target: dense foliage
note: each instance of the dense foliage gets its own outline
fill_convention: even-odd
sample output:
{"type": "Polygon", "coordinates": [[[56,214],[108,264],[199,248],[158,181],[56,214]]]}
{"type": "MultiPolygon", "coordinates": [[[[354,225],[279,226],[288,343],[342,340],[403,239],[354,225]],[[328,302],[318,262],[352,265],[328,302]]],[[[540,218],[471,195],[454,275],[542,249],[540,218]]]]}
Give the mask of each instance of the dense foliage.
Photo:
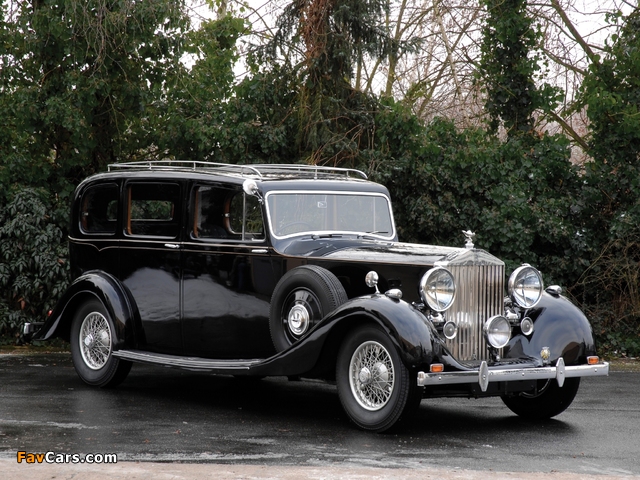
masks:
{"type": "MultiPolygon", "coordinates": [[[[187,28],[187,20],[180,3],[156,0],[141,2],[110,2],[103,0],[43,0],[35,2],[18,2],[19,9],[13,13],[12,21],[3,28],[2,70],[0,88],[10,101],[0,103],[2,117],[12,120],[10,126],[22,134],[21,151],[32,167],[12,178],[30,178],[38,176],[57,192],[66,196],[71,188],[88,173],[103,170],[107,163],[134,155],[150,141],[141,127],[148,113],[147,108],[164,90],[165,76],[180,61],[182,33],[187,28]]],[[[14,144],[4,144],[0,152],[10,151],[14,144]]]]}
{"type": "Polygon", "coordinates": [[[388,0],[294,0],[286,7],[278,21],[278,30],[273,39],[264,48],[257,52],[256,59],[271,65],[284,64],[296,78],[295,103],[291,112],[296,122],[294,136],[297,157],[312,163],[329,163],[356,166],[360,150],[370,143],[373,127],[373,112],[377,108],[375,100],[352,87],[355,65],[365,57],[378,59],[387,52],[391,45],[391,40],[384,26],[385,15],[388,11],[388,0]]]}
{"type": "Polygon", "coordinates": [[[593,160],[585,165],[584,184],[581,191],[582,201],[580,205],[581,228],[591,249],[591,263],[578,282],[583,301],[589,310],[597,328],[606,336],[606,340],[620,350],[639,353],[640,347],[640,283],[640,142],[640,12],[637,8],[626,20],[622,31],[611,39],[600,62],[592,65],[582,87],[582,102],[587,106],[591,127],[590,150],[593,160]]]}
{"type": "Polygon", "coordinates": [[[541,57],[536,51],[540,35],[534,28],[534,21],[526,10],[527,0],[481,0],[487,11],[487,19],[483,27],[482,56],[477,75],[482,79],[482,86],[487,91],[485,108],[490,118],[490,129],[495,133],[502,122],[509,136],[516,135],[531,131],[534,127],[533,113],[540,110],[547,111],[553,109],[560,93],[545,83],[538,87],[541,57]]]}
{"type": "Polygon", "coordinates": [[[416,154],[397,162],[385,164],[379,178],[394,193],[397,220],[405,240],[454,245],[463,245],[462,229],[477,231],[476,244],[506,260],[512,268],[524,262],[535,264],[544,272],[546,280],[567,285],[584,269],[577,255],[584,247],[572,226],[571,205],[576,183],[575,168],[570,164],[568,142],[562,137],[543,136],[533,145],[526,145],[527,139],[517,138],[502,142],[480,130],[457,131],[448,121],[437,120],[423,130],[425,140],[416,154]]]}
{"type": "Polygon", "coordinates": [[[0,13],[0,334],[13,339],[24,321],[42,319],[68,281],[65,242],[69,199],[73,186],[83,177],[104,169],[108,162],[153,158],[182,158],[237,163],[324,163],[361,168],[390,189],[401,241],[463,245],[462,229],[476,231],[476,245],[500,256],[511,268],[525,261],[540,267],[548,284],[559,283],[589,314],[604,349],[627,354],[640,354],[640,297],[637,266],[640,261],[640,114],[640,27],[637,11],[626,20],[626,26],[592,67],[581,90],[591,123],[591,162],[580,168],[570,163],[570,147],[566,137],[535,131],[534,112],[553,107],[558,92],[538,85],[535,49],[537,38],[523,0],[485,1],[488,12],[478,81],[486,93],[489,128],[459,130],[446,118],[425,125],[399,100],[362,93],[351,81],[358,63],[406,47],[393,44],[383,26],[387,5],[386,1],[296,0],[289,6],[271,45],[251,53],[249,74],[237,82],[233,67],[240,54],[237,43],[250,27],[230,14],[191,28],[183,3],[172,1],[43,0],[36,2],[2,2],[0,13]],[[505,126],[506,140],[495,134],[499,126],[505,126]]]}
{"type": "Polygon", "coordinates": [[[41,189],[25,188],[18,192],[11,201],[0,209],[0,290],[3,294],[0,298],[0,335],[15,337],[20,327],[24,322],[45,318],[48,310],[54,307],[55,301],[62,293],[67,285],[68,264],[66,243],[61,230],[48,214],[52,209],[47,191],[41,189]]]}

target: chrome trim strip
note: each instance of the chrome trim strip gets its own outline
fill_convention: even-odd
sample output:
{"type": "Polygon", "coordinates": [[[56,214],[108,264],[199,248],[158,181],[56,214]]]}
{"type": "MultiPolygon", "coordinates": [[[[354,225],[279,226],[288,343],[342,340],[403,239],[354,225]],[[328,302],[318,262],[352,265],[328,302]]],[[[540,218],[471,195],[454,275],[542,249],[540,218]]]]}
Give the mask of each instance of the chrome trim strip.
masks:
{"type": "Polygon", "coordinates": [[[230,371],[249,370],[250,367],[262,362],[262,359],[235,360],[213,359],[194,357],[188,357],[171,355],[135,350],[119,350],[112,353],[113,356],[124,360],[145,363],[157,364],[166,366],[182,368],[195,371],[209,371],[220,370],[230,371]]]}
{"type": "Polygon", "coordinates": [[[417,386],[428,386],[478,383],[484,393],[490,382],[503,382],[527,380],[557,379],[561,387],[565,378],[601,376],[607,376],[609,372],[609,362],[604,362],[594,365],[565,366],[561,357],[557,366],[522,368],[505,368],[501,367],[489,368],[484,360],[479,369],[466,371],[435,373],[417,372],[417,386]]]}

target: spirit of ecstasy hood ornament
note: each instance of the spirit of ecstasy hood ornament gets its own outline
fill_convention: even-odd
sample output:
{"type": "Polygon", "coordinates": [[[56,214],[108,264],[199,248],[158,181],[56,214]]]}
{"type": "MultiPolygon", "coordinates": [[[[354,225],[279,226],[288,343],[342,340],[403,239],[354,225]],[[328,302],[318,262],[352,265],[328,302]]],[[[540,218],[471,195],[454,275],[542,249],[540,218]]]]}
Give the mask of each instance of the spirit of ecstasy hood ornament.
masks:
{"type": "Polygon", "coordinates": [[[466,241],[465,246],[465,248],[469,249],[473,249],[474,247],[473,240],[475,236],[475,233],[470,230],[466,230],[468,231],[462,231],[462,232],[465,236],[466,241]]]}

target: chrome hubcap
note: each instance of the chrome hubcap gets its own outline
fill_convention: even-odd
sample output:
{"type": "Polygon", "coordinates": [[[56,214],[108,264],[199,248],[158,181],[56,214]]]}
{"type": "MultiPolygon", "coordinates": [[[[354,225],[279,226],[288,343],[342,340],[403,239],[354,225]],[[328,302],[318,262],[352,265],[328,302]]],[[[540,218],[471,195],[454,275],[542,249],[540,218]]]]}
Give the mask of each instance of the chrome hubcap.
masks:
{"type": "Polygon", "coordinates": [[[358,374],[358,379],[361,385],[361,389],[362,389],[367,385],[371,384],[372,377],[371,373],[367,367],[363,367],[358,374]]]}
{"type": "Polygon", "coordinates": [[[351,359],[349,380],[352,393],[357,402],[366,410],[377,411],[384,407],[390,399],[394,389],[394,371],[393,364],[390,354],[380,343],[373,341],[363,343],[357,348],[351,359]]]}
{"type": "Polygon", "coordinates": [[[103,367],[107,362],[111,353],[111,331],[107,320],[100,312],[91,312],[86,316],[81,325],[79,336],[79,343],[80,351],[84,362],[91,370],[97,370],[103,367]]]}
{"type": "Polygon", "coordinates": [[[288,325],[290,330],[294,335],[299,336],[305,333],[309,327],[310,319],[310,315],[307,309],[303,305],[297,304],[291,308],[289,312],[287,320],[288,320],[288,325]]]}

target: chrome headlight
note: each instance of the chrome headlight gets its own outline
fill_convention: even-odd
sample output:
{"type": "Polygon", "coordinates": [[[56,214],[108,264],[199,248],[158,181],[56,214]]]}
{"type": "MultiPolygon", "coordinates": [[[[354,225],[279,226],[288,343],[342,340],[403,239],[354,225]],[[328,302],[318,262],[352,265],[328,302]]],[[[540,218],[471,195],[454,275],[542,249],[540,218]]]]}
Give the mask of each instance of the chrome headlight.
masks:
{"type": "Polygon", "coordinates": [[[487,320],[483,328],[485,336],[489,344],[496,348],[501,348],[508,344],[511,337],[511,326],[508,320],[504,316],[496,315],[487,320]]]}
{"type": "Polygon", "coordinates": [[[508,291],[509,295],[514,302],[521,307],[526,308],[532,308],[539,302],[544,288],[542,277],[539,271],[526,263],[513,272],[509,279],[508,286],[508,291]]]}
{"type": "Polygon", "coordinates": [[[437,312],[442,312],[448,309],[453,303],[455,296],[455,283],[453,275],[446,269],[442,267],[437,267],[430,270],[424,274],[420,282],[420,294],[423,301],[433,310],[437,312]]]}

